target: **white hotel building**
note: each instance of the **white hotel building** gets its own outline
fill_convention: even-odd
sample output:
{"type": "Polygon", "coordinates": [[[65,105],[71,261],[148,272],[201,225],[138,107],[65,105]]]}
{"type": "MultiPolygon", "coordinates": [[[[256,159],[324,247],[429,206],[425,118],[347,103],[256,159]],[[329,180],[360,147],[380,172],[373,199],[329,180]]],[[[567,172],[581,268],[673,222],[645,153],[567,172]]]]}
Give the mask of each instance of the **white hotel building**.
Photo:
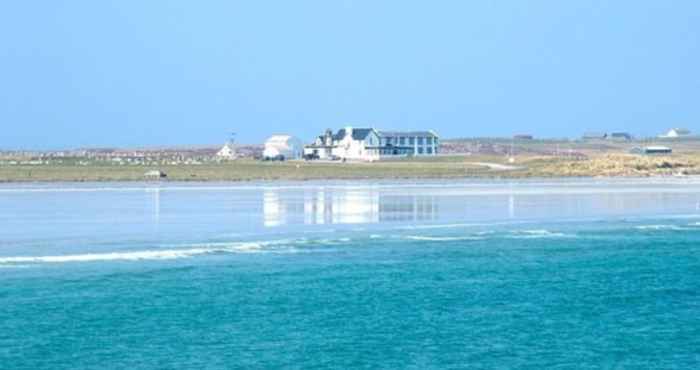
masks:
{"type": "Polygon", "coordinates": [[[304,154],[313,155],[321,159],[338,158],[342,159],[371,161],[395,157],[416,156],[432,156],[438,154],[439,142],[439,136],[433,131],[414,131],[408,132],[386,131],[378,131],[372,128],[359,128],[345,127],[334,134],[331,130],[327,130],[324,135],[318,136],[314,142],[304,148],[304,154]]]}

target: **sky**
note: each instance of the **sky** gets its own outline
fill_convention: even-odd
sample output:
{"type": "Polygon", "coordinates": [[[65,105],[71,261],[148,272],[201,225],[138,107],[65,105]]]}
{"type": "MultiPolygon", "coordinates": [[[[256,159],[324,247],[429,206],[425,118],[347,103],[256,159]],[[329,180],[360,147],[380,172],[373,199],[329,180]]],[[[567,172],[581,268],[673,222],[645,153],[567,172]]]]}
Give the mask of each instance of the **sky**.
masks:
{"type": "Polygon", "coordinates": [[[578,137],[586,131],[628,131],[640,136],[657,135],[673,127],[685,127],[700,133],[700,1],[590,0],[572,1],[441,1],[377,0],[359,1],[111,0],[61,1],[25,0],[0,2],[0,149],[48,149],[117,146],[121,147],[220,144],[234,131],[240,143],[259,143],[273,133],[289,133],[308,141],[325,129],[348,126],[398,130],[434,129],[442,138],[531,134],[540,137],[578,137]]]}

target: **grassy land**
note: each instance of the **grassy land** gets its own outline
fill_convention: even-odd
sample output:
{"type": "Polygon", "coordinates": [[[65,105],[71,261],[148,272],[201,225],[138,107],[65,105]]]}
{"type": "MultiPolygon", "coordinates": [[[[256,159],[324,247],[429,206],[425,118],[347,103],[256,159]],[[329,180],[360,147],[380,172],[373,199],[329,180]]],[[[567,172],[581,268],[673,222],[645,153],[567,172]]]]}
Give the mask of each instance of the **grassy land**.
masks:
{"type": "Polygon", "coordinates": [[[656,176],[679,174],[700,174],[700,154],[687,153],[661,157],[638,156],[619,153],[593,155],[583,160],[563,157],[541,156],[517,156],[514,164],[520,168],[506,171],[495,171],[475,163],[482,162],[508,164],[505,156],[454,156],[399,160],[370,163],[272,162],[244,160],[196,165],[163,165],[159,166],[119,165],[102,162],[94,162],[84,166],[73,163],[41,165],[0,165],[0,182],[53,181],[143,181],[145,172],[156,169],[164,171],[170,181],[227,181],[282,180],[344,179],[459,178],[527,178],[531,177],[656,176]]]}
{"type": "Polygon", "coordinates": [[[88,165],[11,165],[0,166],[0,182],[17,181],[144,181],[144,173],[150,170],[157,169],[166,172],[168,180],[181,181],[224,181],[346,179],[418,178],[453,178],[469,176],[477,176],[488,170],[483,167],[467,164],[463,161],[448,160],[431,162],[419,161],[401,161],[366,163],[324,163],[302,162],[263,162],[251,160],[238,160],[228,162],[194,165],[164,165],[156,167],[147,166],[117,165],[96,162],[88,165]]]}

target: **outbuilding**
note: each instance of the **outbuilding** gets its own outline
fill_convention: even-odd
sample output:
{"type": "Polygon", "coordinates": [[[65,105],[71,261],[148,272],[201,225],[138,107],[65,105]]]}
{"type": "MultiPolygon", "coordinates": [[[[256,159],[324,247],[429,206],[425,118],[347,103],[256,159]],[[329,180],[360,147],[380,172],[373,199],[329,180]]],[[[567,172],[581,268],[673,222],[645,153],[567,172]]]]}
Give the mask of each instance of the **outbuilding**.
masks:
{"type": "Polygon", "coordinates": [[[670,130],[665,134],[660,137],[667,138],[678,138],[690,136],[691,134],[690,130],[682,128],[674,128],[670,130]]]}
{"type": "Polygon", "coordinates": [[[267,139],[264,145],[263,158],[267,160],[288,160],[301,159],[303,152],[303,145],[300,139],[290,135],[274,135],[267,139]]]}
{"type": "Polygon", "coordinates": [[[236,157],[236,153],[235,148],[234,148],[232,143],[227,143],[217,152],[216,156],[219,158],[226,159],[235,159],[236,157]]]}

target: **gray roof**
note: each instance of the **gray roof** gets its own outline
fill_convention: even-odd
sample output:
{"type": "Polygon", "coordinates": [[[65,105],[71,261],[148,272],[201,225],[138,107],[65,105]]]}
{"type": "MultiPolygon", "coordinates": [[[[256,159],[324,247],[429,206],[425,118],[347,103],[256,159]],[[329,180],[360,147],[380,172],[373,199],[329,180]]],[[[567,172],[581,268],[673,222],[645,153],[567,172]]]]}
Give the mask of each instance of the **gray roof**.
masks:
{"type": "Polygon", "coordinates": [[[615,137],[630,137],[633,136],[629,133],[625,132],[612,132],[610,135],[610,136],[615,137]]]}
{"type": "Polygon", "coordinates": [[[439,137],[436,133],[432,131],[378,131],[380,136],[388,137],[407,136],[412,136],[433,137],[439,137]]]}
{"type": "MultiPolygon", "coordinates": [[[[352,136],[353,140],[363,140],[374,130],[371,128],[352,128],[352,136]]],[[[333,136],[333,140],[342,140],[346,135],[346,129],[341,129],[333,136]]]]}

